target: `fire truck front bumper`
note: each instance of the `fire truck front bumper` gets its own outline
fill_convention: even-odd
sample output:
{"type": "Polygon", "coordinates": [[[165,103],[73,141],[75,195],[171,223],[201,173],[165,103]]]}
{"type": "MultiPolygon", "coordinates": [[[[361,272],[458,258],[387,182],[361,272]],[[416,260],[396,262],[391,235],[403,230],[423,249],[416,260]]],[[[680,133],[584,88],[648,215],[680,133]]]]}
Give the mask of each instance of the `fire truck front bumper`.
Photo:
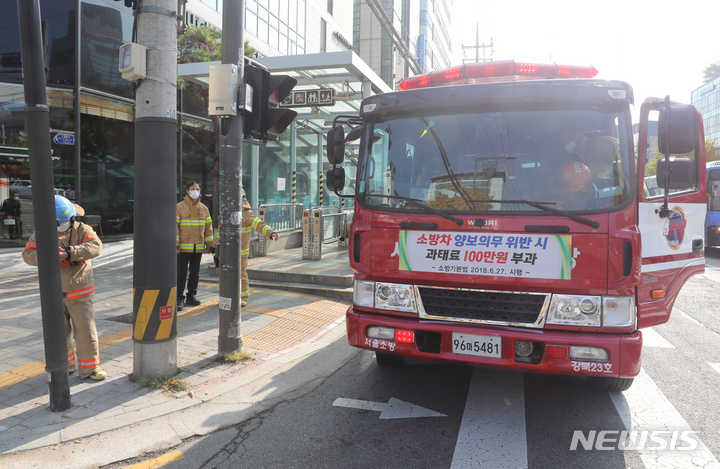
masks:
{"type": "Polygon", "coordinates": [[[424,361],[453,363],[541,373],[632,378],[640,372],[641,363],[642,335],[640,331],[629,333],[589,333],[577,331],[560,331],[421,320],[416,318],[381,315],[358,310],[351,306],[346,313],[347,338],[349,345],[382,353],[404,356],[424,361]]]}

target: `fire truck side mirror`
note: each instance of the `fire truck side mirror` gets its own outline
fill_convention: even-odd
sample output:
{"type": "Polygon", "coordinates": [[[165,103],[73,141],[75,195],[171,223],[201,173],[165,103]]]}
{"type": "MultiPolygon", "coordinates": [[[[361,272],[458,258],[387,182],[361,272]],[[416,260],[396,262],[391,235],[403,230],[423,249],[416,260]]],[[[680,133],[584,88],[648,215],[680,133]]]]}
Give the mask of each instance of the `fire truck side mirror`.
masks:
{"type": "Polygon", "coordinates": [[[671,157],[668,162],[668,169],[671,171],[666,185],[664,174],[666,167],[664,158],[659,159],[657,167],[657,183],[659,188],[666,189],[671,189],[680,190],[689,189],[695,187],[697,178],[697,172],[694,159],[687,157],[671,157]]]}
{"type": "Polygon", "coordinates": [[[327,170],[326,184],[329,191],[339,192],[343,190],[345,185],[345,172],[343,167],[338,167],[327,170]]]}
{"type": "Polygon", "coordinates": [[[352,142],[356,140],[361,137],[364,132],[365,128],[364,126],[359,126],[354,128],[353,128],[348,134],[345,139],[345,142],[352,142]]]}
{"type": "Polygon", "coordinates": [[[339,165],[343,163],[344,157],[344,140],[345,138],[343,126],[339,125],[329,129],[327,136],[327,158],[330,163],[334,165],[339,165]]]}
{"type": "Polygon", "coordinates": [[[668,153],[672,155],[678,155],[692,152],[696,149],[698,142],[698,127],[697,112],[694,106],[690,105],[677,105],[669,107],[669,112],[666,108],[660,109],[658,127],[659,131],[658,140],[658,148],[661,153],[668,153]],[[665,132],[669,132],[669,143],[666,138],[665,132]],[[669,148],[665,147],[669,144],[669,148]]]}

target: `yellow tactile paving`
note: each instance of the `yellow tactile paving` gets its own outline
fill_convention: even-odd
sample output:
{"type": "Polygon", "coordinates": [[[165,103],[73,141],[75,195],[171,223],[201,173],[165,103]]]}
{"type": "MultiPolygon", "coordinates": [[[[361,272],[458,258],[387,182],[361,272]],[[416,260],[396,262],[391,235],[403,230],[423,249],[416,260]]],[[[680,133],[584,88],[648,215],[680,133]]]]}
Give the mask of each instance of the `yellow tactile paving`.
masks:
{"type": "Polygon", "coordinates": [[[246,335],[242,339],[244,346],[270,352],[275,352],[289,347],[301,341],[323,326],[331,322],[345,312],[348,306],[343,303],[326,300],[321,300],[308,305],[302,306],[280,317],[264,328],[246,335]]]}
{"type": "MultiPolygon", "coordinates": [[[[314,302],[289,311],[275,309],[253,305],[248,305],[244,309],[250,312],[274,316],[278,318],[266,327],[247,335],[242,339],[245,346],[271,352],[281,350],[290,346],[309,336],[313,332],[335,319],[345,312],[349,305],[342,303],[323,299],[319,297],[297,293],[253,288],[253,292],[310,300],[314,302]]],[[[29,379],[40,375],[45,372],[45,359],[29,363],[5,372],[0,373],[0,390],[4,389],[29,379]]],[[[132,327],[99,338],[99,349],[102,350],[131,338],[132,334],[132,327]]],[[[178,321],[185,320],[203,313],[217,306],[219,300],[213,300],[178,313],[178,321]]]]}

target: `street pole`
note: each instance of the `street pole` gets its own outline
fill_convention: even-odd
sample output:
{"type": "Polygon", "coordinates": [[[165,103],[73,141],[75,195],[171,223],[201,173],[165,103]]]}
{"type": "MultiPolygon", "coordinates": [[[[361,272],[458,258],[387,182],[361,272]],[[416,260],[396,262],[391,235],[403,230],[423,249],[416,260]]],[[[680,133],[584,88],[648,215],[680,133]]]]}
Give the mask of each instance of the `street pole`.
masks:
{"type": "MultiPolygon", "coordinates": [[[[241,111],[235,116],[226,117],[227,133],[221,136],[219,169],[220,173],[219,216],[218,227],[220,239],[219,306],[218,354],[228,355],[241,349],[242,343],[240,335],[240,276],[241,250],[242,202],[241,192],[242,182],[242,172],[243,116],[241,111]]],[[[236,64],[238,68],[238,84],[244,83],[244,30],[245,0],[225,0],[223,10],[222,41],[222,64],[236,64]]]]}
{"type": "Polygon", "coordinates": [[[67,348],[61,278],[56,215],[55,211],[53,171],[51,154],[49,109],[47,103],[45,68],[42,45],[40,8],[38,0],[18,0],[18,5],[25,104],[25,119],[33,195],[33,205],[42,321],[45,353],[46,371],[49,375],[49,402],[51,411],[60,412],[69,409],[71,404],[68,373],[67,348]]]}
{"type": "Polygon", "coordinates": [[[135,133],[134,218],[133,315],[133,377],[150,379],[174,375],[177,370],[177,314],[176,310],[177,288],[176,218],[177,188],[177,122],[176,118],[177,70],[177,0],[143,0],[137,12],[137,42],[147,48],[147,77],[140,82],[136,90],[135,133]]]}

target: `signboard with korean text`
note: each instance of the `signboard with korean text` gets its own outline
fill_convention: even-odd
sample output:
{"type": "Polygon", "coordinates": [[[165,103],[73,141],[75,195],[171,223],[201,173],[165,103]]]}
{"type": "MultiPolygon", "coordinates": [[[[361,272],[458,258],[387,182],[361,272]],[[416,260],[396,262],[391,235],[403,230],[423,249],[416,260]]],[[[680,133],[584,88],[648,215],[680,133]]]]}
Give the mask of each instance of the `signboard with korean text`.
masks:
{"type": "Polygon", "coordinates": [[[517,277],[569,280],[571,276],[572,248],[572,235],[540,235],[495,233],[481,234],[462,232],[441,232],[399,231],[399,270],[410,271],[437,272],[484,276],[517,277]]]}

